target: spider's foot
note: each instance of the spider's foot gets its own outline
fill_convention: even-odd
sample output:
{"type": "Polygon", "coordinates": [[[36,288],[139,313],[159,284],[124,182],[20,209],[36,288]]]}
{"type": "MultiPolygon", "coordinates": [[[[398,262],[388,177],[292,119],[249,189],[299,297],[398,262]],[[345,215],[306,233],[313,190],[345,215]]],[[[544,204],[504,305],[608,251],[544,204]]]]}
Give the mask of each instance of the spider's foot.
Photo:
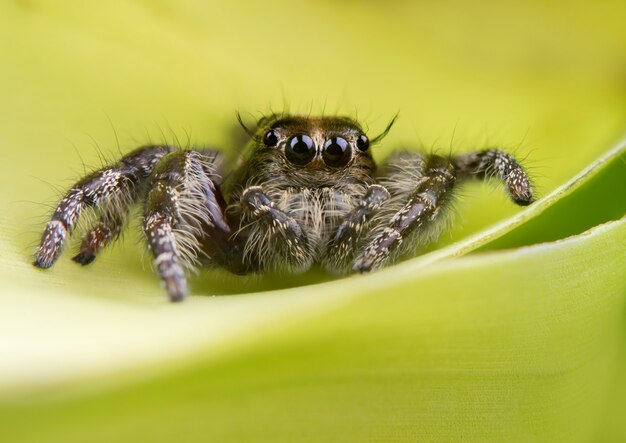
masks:
{"type": "Polygon", "coordinates": [[[58,220],[52,220],[47,224],[42,236],[41,242],[35,257],[33,264],[36,268],[46,269],[51,267],[59,257],[62,251],[62,247],[66,237],[67,231],[66,225],[62,222],[58,220]]]}
{"type": "Polygon", "coordinates": [[[353,267],[353,271],[361,274],[365,274],[370,272],[376,269],[377,265],[376,260],[372,257],[362,256],[357,258],[355,263],[353,267]]]}
{"type": "Polygon", "coordinates": [[[91,263],[95,260],[96,256],[95,254],[81,251],[80,253],[73,257],[72,258],[73,261],[82,265],[83,266],[87,265],[91,263]]]}
{"type": "Polygon", "coordinates": [[[47,269],[51,267],[53,265],[54,261],[50,260],[46,260],[45,258],[40,255],[38,255],[32,263],[35,267],[42,269],[47,269]]]}
{"type": "Polygon", "coordinates": [[[184,279],[174,278],[169,278],[164,280],[164,284],[170,301],[174,303],[183,301],[186,297],[187,291],[186,282],[184,279]]]}
{"type": "Polygon", "coordinates": [[[35,259],[32,264],[36,267],[42,269],[47,269],[53,266],[59,257],[61,252],[60,247],[52,248],[46,248],[42,247],[38,252],[35,257],[35,259]]]}
{"type": "Polygon", "coordinates": [[[520,206],[527,206],[536,201],[536,199],[529,193],[525,193],[527,194],[517,195],[513,195],[512,198],[514,203],[520,206]]]}
{"type": "Polygon", "coordinates": [[[371,272],[371,268],[365,267],[358,265],[356,265],[353,267],[353,271],[360,274],[366,274],[370,272],[371,272]]]}
{"type": "MultiPolygon", "coordinates": [[[[520,169],[517,174],[522,176],[516,179],[514,177],[508,188],[509,195],[515,204],[522,206],[527,206],[535,201],[530,183],[526,177],[524,172],[520,169]]],[[[508,179],[515,174],[511,173],[507,178],[508,179]]]]}

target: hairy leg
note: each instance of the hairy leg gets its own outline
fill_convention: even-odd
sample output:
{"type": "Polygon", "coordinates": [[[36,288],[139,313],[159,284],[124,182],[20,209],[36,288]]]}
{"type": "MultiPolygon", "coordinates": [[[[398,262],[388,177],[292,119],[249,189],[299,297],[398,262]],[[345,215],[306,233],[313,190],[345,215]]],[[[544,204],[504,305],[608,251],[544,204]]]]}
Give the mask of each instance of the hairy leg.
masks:
{"type": "Polygon", "coordinates": [[[154,257],[155,268],[163,283],[171,301],[182,301],[188,292],[185,271],[202,262],[223,264],[222,256],[227,251],[236,247],[230,245],[231,230],[224,216],[224,204],[219,187],[220,178],[218,169],[219,157],[214,152],[204,151],[179,151],[166,156],[159,164],[154,172],[151,184],[151,189],[146,199],[145,213],[143,227],[150,249],[154,257]]]}
{"type": "Polygon", "coordinates": [[[356,207],[347,214],[342,221],[330,241],[327,247],[323,262],[325,268],[332,272],[341,273],[349,271],[361,238],[363,230],[367,228],[371,219],[384,202],[388,200],[390,195],[386,188],[378,184],[373,184],[368,187],[363,197],[356,207]]]}
{"type": "Polygon", "coordinates": [[[263,192],[261,186],[252,186],[245,189],[241,195],[240,202],[242,213],[242,227],[239,234],[245,243],[244,259],[252,271],[262,271],[276,267],[286,268],[296,272],[305,268],[310,264],[306,236],[298,222],[279,209],[275,205],[263,192]]]}
{"type": "Polygon", "coordinates": [[[118,238],[124,226],[124,219],[117,214],[107,214],[102,216],[98,222],[85,233],[79,251],[72,259],[74,261],[82,265],[90,264],[96,257],[98,253],[108,245],[118,238]]]}
{"type": "Polygon", "coordinates": [[[484,179],[492,177],[496,177],[504,183],[511,198],[517,204],[523,206],[528,205],[534,201],[531,183],[526,172],[513,156],[501,150],[495,149],[488,149],[458,156],[451,158],[459,179],[484,179]]]}
{"type": "Polygon", "coordinates": [[[391,172],[381,182],[387,184],[392,193],[391,203],[375,220],[376,226],[372,229],[373,235],[368,238],[360,254],[354,261],[353,269],[358,272],[367,272],[379,268],[399,255],[405,248],[401,249],[400,245],[404,242],[412,249],[418,244],[428,242],[433,235],[433,228],[437,226],[436,222],[442,215],[442,210],[451,199],[451,193],[456,181],[454,170],[448,159],[435,155],[425,157],[415,154],[411,155],[405,154],[392,159],[388,167],[391,172]],[[410,181],[413,185],[409,186],[410,181]]]}
{"type": "Polygon", "coordinates": [[[450,159],[434,155],[423,156],[418,154],[402,153],[390,159],[386,174],[379,180],[391,193],[389,204],[385,203],[373,220],[379,225],[372,229],[373,233],[366,241],[364,249],[354,262],[354,271],[366,272],[380,267],[404,253],[414,250],[417,246],[427,244],[440,233],[443,223],[439,222],[445,217],[446,207],[452,199],[456,184],[467,179],[487,179],[493,177],[500,179],[505,185],[512,201],[524,207],[534,201],[532,186],[527,173],[512,155],[497,149],[488,149],[454,157],[450,159]]]}
{"type": "Polygon", "coordinates": [[[167,146],[146,146],[135,150],[120,159],[118,163],[99,170],[83,178],[72,187],[58,204],[42,235],[40,245],[33,264],[41,268],[49,268],[60,256],[66,237],[71,234],[83,210],[87,207],[94,207],[101,215],[101,221],[87,233],[80,252],[74,259],[83,264],[91,262],[98,251],[118,235],[131,205],[133,204],[154,167],[161,158],[175,148],[167,146]]]}

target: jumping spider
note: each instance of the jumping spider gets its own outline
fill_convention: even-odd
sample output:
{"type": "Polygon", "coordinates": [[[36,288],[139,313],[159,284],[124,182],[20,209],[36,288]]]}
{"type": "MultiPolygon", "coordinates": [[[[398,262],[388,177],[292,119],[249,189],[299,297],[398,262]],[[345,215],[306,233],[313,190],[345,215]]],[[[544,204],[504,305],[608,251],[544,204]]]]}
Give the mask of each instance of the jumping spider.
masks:
{"type": "Polygon", "coordinates": [[[400,151],[390,157],[379,171],[371,155],[371,146],[386,135],[393,120],[382,134],[370,141],[357,121],[345,117],[273,115],[260,119],[255,130],[246,130],[251,138],[245,156],[239,160],[232,171],[224,173],[221,152],[205,149],[184,150],[166,145],[143,146],[125,155],[116,163],[92,173],[76,183],[59,203],[44,231],[33,265],[48,269],[59,257],[65,240],[75,227],[83,208],[92,207],[99,218],[86,232],[79,253],[72,259],[83,265],[91,263],[100,251],[119,236],[132,206],[139,201],[144,204],[143,230],[158,273],[171,301],[182,301],[187,293],[186,271],[197,266],[220,266],[235,274],[260,273],[272,269],[302,272],[317,264],[334,273],[368,272],[384,266],[436,237],[456,187],[465,180],[496,177],[503,182],[512,200],[519,205],[527,205],[534,201],[528,174],[511,155],[498,149],[488,149],[451,157],[400,151]]]}

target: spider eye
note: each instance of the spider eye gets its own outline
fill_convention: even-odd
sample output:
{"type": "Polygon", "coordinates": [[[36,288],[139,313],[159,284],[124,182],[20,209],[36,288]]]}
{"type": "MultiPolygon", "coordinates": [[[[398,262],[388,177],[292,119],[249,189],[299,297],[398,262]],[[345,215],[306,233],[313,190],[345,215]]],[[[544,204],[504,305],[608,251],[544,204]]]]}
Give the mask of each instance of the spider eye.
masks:
{"type": "Polygon", "coordinates": [[[263,143],[268,147],[273,147],[277,145],[279,140],[277,135],[275,131],[273,130],[268,130],[270,131],[266,132],[263,138],[263,143]]]}
{"type": "Polygon", "coordinates": [[[290,162],[297,165],[304,165],[310,162],[314,157],[316,153],[315,145],[313,141],[309,136],[303,134],[291,136],[285,148],[285,155],[290,162]]]}
{"type": "Polygon", "coordinates": [[[362,135],[357,138],[356,143],[358,149],[362,151],[366,151],[369,147],[369,139],[364,135],[362,135]]]}
{"type": "Polygon", "coordinates": [[[322,156],[325,162],[328,166],[337,167],[347,164],[351,157],[351,147],[346,139],[339,137],[336,137],[329,139],[325,142],[322,156]]]}

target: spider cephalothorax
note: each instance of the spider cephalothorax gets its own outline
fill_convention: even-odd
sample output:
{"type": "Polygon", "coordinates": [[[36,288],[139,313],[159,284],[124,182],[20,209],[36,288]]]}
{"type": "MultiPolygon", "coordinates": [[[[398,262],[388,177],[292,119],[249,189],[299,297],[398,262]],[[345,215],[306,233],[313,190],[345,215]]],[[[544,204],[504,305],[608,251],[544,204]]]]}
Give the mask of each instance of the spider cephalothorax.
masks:
{"type": "Polygon", "coordinates": [[[320,117],[285,115],[273,115],[259,120],[255,131],[248,130],[251,140],[247,149],[229,171],[224,170],[221,152],[204,149],[184,150],[170,146],[144,146],[122,157],[118,163],[94,172],[76,183],[59,203],[44,231],[34,264],[47,269],[57,260],[83,209],[91,206],[99,218],[85,233],[79,253],[72,259],[84,265],[93,261],[100,250],[119,236],[132,206],[141,201],[144,205],[143,228],[156,268],[172,301],[182,300],[187,292],[186,271],[197,266],[220,266],[236,274],[259,273],[272,269],[301,272],[317,263],[333,273],[367,272],[381,267],[433,240],[439,232],[448,206],[459,183],[465,179],[496,177],[503,181],[513,201],[523,206],[533,202],[531,184],[526,173],[512,156],[498,149],[488,149],[451,157],[405,151],[392,155],[380,171],[376,167],[369,147],[382,139],[392,124],[381,135],[370,140],[356,121],[343,117],[320,117]]]}
{"type": "Polygon", "coordinates": [[[255,183],[265,183],[271,180],[282,181],[281,187],[314,188],[341,186],[349,178],[353,181],[373,181],[375,166],[369,147],[370,141],[356,122],[346,118],[319,117],[274,116],[260,120],[256,133],[252,134],[253,148],[248,151],[248,156],[238,168],[237,181],[245,183],[249,177],[255,177],[255,183]]]}

